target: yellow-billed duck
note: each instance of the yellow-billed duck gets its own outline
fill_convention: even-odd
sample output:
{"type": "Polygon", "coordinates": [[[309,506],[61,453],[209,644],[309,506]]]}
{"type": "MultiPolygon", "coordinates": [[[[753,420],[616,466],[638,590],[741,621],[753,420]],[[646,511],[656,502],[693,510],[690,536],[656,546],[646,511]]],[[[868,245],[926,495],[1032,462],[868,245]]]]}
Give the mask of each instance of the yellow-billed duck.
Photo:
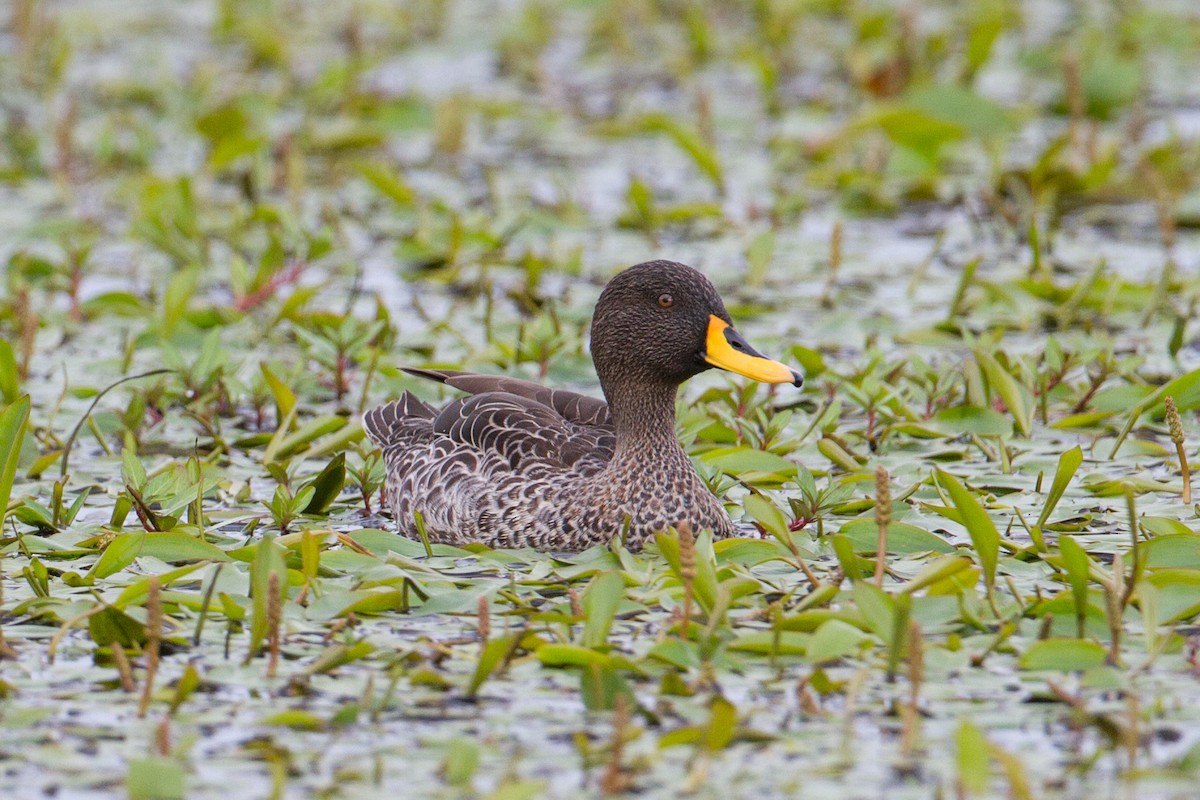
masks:
{"type": "Polygon", "coordinates": [[[579,550],[625,533],[625,545],[637,550],[655,533],[686,521],[695,529],[710,529],[717,538],[735,535],[735,525],[699,477],[680,444],[675,429],[676,395],[680,383],[714,366],[764,382],[803,385],[798,372],[753,350],[735,329],[716,288],[702,273],[682,264],[660,260],[638,264],[618,274],[606,286],[597,302],[591,328],[591,353],[606,401],[513,378],[437,369],[405,370],[469,393],[438,410],[407,392],[399,399],[369,411],[363,420],[367,434],[382,448],[387,468],[387,497],[400,533],[416,537],[415,512],[419,512],[431,541],[458,544],[479,542],[496,547],[533,547],[552,550],[579,550]]]}

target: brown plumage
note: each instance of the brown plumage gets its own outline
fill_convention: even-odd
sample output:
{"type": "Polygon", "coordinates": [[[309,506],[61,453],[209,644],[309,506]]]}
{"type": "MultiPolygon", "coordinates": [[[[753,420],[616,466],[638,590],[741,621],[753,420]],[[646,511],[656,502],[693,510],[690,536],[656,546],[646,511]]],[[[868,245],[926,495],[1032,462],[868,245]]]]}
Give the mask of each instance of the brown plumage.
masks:
{"type": "Polygon", "coordinates": [[[430,540],[455,544],[481,542],[495,547],[526,546],[556,550],[578,550],[624,534],[627,547],[638,550],[651,535],[685,521],[720,538],[734,534],[733,522],[696,473],[675,434],[675,398],[680,383],[715,365],[764,381],[801,384],[801,375],[758,354],[737,334],[715,288],[700,272],[676,262],[652,261],[629,268],[612,279],[598,300],[592,324],[591,351],[606,401],[517,379],[447,370],[407,369],[411,373],[469,393],[438,410],[409,393],[366,414],[363,424],[369,436],[383,449],[388,475],[387,497],[401,534],[417,536],[415,514],[419,511],[430,540]]]}

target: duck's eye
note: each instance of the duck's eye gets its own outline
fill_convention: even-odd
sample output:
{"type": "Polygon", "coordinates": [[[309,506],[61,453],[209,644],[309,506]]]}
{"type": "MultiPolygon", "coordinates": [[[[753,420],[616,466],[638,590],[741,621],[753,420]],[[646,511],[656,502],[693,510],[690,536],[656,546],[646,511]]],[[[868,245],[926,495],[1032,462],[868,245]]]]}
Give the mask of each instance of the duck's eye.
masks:
{"type": "Polygon", "coordinates": [[[669,308],[672,306],[674,301],[672,296],[667,293],[663,293],[658,298],[658,303],[661,308],[669,308]]]}

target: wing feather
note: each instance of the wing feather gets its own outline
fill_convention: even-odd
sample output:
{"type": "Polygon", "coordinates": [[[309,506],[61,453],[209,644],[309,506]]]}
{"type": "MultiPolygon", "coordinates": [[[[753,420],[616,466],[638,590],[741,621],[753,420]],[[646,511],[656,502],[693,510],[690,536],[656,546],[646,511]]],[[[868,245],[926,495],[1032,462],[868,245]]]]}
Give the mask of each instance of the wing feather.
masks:
{"type": "Polygon", "coordinates": [[[416,368],[403,368],[409,374],[438,382],[471,394],[478,394],[496,392],[518,396],[538,403],[552,409],[566,421],[579,425],[611,427],[611,418],[607,404],[604,400],[568,390],[554,389],[529,381],[505,376],[487,375],[463,371],[416,368]]]}
{"type": "Polygon", "coordinates": [[[604,463],[610,458],[615,438],[600,431],[573,424],[552,408],[530,399],[513,394],[493,390],[452,401],[433,419],[433,431],[458,443],[501,455],[514,469],[528,469],[534,467],[569,469],[588,457],[604,463]]]}

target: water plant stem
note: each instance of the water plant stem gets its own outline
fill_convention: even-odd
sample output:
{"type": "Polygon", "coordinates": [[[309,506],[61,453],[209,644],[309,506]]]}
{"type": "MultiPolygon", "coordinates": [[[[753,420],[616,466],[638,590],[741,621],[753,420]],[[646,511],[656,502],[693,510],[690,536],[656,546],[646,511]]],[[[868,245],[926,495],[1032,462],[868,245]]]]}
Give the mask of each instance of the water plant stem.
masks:
{"type": "Polygon", "coordinates": [[[875,500],[875,519],[878,529],[877,547],[874,576],[874,582],[876,586],[882,586],[886,565],[887,541],[888,528],[891,521],[891,496],[888,470],[880,464],[876,469],[875,478],[876,487],[875,500]]]}
{"type": "Polygon", "coordinates": [[[152,697],[155,677],[159,666],[162,629],[162,613],[160,584],[158,576],[151,576],[148,581],[146,607],[147,620],[146,625],[147,643],[145,649],[146,669],[137,716],[144,719],[152,697]]]}
{"type": "Polygon", "coordinates": [[[1183,487],[1182,492],[1182,500],[1184,504],[1191,504],[1191,495],[1190,470],[1185,448],[1185,439],[1181,420],[1173,397],[1168,396],[1164,399],[1165,415],[1169,428],[1171,441],[1174,443],[1179,461],[1183,487]]]}

